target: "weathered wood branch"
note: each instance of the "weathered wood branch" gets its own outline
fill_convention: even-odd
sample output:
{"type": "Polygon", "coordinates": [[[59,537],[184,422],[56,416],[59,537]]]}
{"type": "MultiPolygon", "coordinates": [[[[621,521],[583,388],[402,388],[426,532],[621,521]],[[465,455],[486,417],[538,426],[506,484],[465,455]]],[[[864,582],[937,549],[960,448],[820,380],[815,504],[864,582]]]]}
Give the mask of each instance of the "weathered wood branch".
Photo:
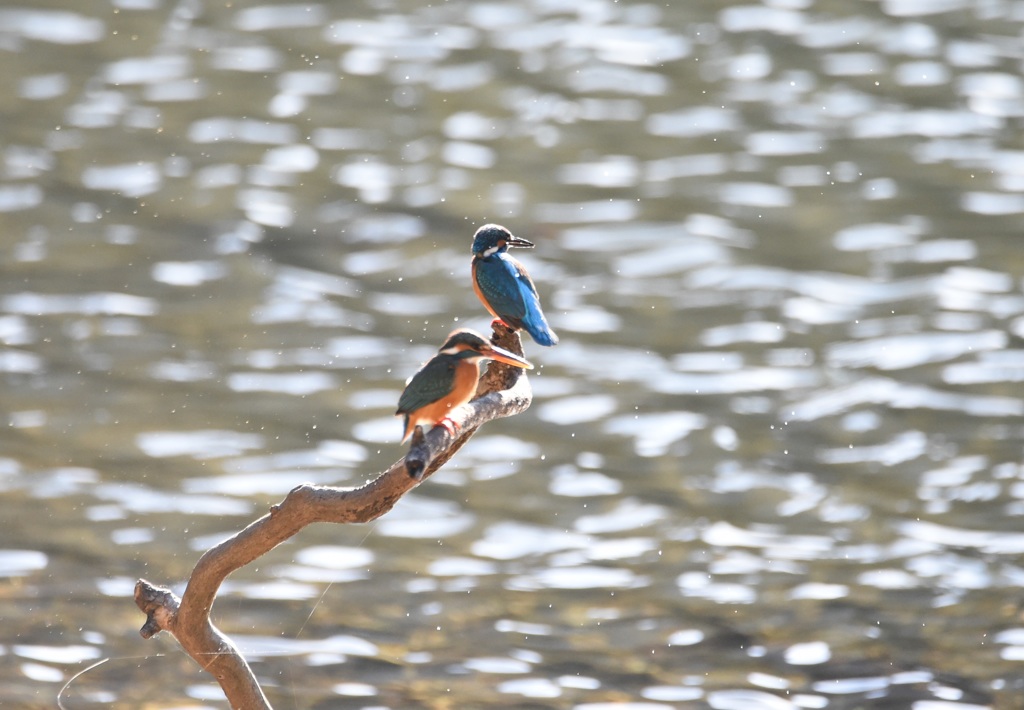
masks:
{"type": "MultiPolygon", "coordinates": [[[[169,631],[192,658],[216,678],[233,708],[241,710],[272,710],[247,662],[232,642],[210,621],[210,613],[221,584],[231,573],[257,559],[314,522],[352,523],[369,522],[390,511],[400,498],[443,465],[469,440],[480,426],[490,420],[518,414],[528,408],[533,398],[529,382],[522,370],[492,361],[479,384],[476,398],[449,416],[459,427],[454,435],[443,427],[434,427],[425,435],[418,427],[407,455],[365,485],[349,489],[303,484],[290,491],[270,512],[200,556],[180,599],[169,590],[140,579],[135,586],[135,602],[148,618],[139,633],[146,639],[161,631],[169,631]]],[[[496,322],[492,339],[495,344],[522,356],[522,344],[517,333],[496,322]]]]}

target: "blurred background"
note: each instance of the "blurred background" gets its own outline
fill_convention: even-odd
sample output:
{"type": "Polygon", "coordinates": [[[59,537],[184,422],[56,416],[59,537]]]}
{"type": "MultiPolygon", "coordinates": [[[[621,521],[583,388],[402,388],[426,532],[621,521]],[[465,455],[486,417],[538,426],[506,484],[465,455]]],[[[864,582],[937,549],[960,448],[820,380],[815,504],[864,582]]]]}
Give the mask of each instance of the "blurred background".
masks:
{"type": "Polygon", "coordinates": [[[4,426],[0,432],[0,705],[11,707],[144,708],[226,708],[220,688],[165,635],[143,642],[131,588],[139,576],[180,590],[200,553],[261,515],[298,482],[358,486],[402,456],[400,421],[391,417],[404,382],[456,325],[488,330],[490,319],[469,287],[470,239],[478,225],[498,221],[538,246],[517,254],[534,276],[561,345],[525,344],[536,399],[526,414],[489,424],[449,464],[373,525],[313,527],[227,580],[213,617],[243,648],[276,708],[633,708],[968,710],[1017,707],[1024,687],[1024,468],[1024,292],[1023,2],[1007,0],[767,0],[763,3],[570,0],[308,3],[193,0],[53,0],[0,6],[0,377],[4,426]]]}

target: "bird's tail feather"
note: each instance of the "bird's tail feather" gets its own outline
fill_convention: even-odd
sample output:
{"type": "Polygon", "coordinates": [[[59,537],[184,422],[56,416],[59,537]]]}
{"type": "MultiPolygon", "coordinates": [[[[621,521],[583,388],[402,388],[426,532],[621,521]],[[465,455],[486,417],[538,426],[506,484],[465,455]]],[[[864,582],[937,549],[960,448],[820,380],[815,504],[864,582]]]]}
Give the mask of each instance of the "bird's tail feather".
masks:
{"type": "Polygon", "coordinates": [[[552,346],[558,343],[559,339],[548,323],[543,313],[537,304],[527,303],[527,312],[523,320],[523,325],[536,343],[543,346],[552,346]]]}

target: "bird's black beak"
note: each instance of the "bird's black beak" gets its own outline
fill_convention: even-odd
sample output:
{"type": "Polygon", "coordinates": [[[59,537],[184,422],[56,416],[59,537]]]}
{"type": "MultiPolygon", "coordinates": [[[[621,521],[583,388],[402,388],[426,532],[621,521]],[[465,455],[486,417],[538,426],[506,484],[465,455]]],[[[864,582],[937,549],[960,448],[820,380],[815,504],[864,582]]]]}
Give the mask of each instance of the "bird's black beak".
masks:
{"type": "Polygon", "coordinates": [[[533,248],[535,244],[525,239],[510,235],[506,242],[507,246],[510,247],[533,248]]]}

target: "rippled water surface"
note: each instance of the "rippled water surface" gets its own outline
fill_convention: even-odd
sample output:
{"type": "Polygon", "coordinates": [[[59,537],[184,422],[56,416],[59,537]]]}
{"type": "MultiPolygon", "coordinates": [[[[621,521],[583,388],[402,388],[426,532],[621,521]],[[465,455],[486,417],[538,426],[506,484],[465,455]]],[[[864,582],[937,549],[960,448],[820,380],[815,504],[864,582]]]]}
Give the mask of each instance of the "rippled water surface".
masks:
{"type": "Polygon", "coordinates": [[[218,3],[201,0],[59,0],[0,6],[3,107],[0,130],[0,375],[3,391],[0,568],[0,706],[20,708],[180,708],[226,708],[220,688],[165,636],[143,642],[131,588],[139,576],[180,589],[201,552],[253,520],[300,482],[357,486],[400,456],[401,424],[391,416],[404,381],[457,324],[487,330],[489,318],[469,287],[469,239],[478,225],[497,220],[538,246],[519,255],[534,276],[561,344],[549,349],[526,342],[535,401],[527,413],[487,425],[454,460],[373,525],[314,527],[227,580],[213,616],[244,650],[276,708],[850,709],[968,710],[1017,707],[1024,688],[1024,464],[1024,298],[1021,2],[946,0],[657,4],[631,1],[218,3]]]}

